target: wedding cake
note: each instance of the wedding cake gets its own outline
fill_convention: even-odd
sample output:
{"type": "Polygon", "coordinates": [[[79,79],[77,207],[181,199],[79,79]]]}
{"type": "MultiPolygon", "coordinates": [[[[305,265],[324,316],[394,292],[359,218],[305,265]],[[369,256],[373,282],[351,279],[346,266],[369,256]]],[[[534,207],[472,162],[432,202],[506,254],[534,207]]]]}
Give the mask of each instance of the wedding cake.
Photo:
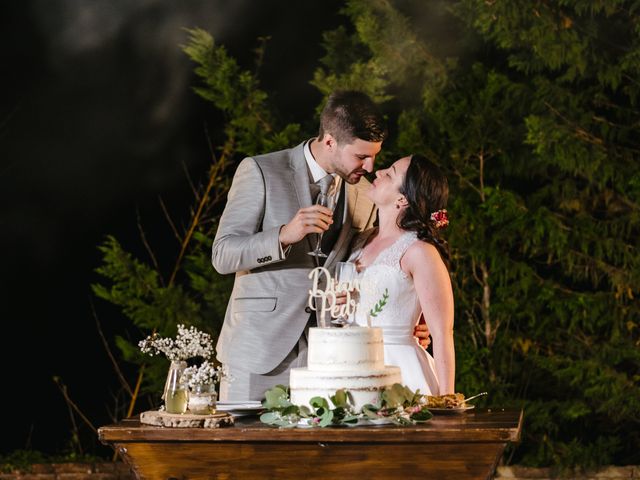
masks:
{"type": "Polygon", "coordinates": [[[379,403],[379,394],[385,387],[402,382],[399,366],[384,366],[383,334],[381,328],[355,327],[346,328],[309,328],[308,366],[304,368],[293,368],[290,373],[290,392],[291,402],[296,405],[308,405],[311,398],[318,396],[329,399],[339,389],[348,390],[352,395],[356,411],[360,410],[363,405],[379,403]]]}

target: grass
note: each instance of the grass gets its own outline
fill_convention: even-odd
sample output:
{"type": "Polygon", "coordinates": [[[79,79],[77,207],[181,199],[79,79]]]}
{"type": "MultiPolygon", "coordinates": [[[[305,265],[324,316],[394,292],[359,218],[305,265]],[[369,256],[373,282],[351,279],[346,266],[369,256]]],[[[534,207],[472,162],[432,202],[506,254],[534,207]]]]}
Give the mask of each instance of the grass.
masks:
{"type": "Polygon", "coordinates": [[[30,472],[32,464],[65,463],[83,463],[108,462],[109,460],[93,455],[80,455],[74,452],[63,454],[48,455],[39,451],[31,450],[17,450],[5,455],[0,455],[0,473],[9,473],[16,470],[30,472]]]}

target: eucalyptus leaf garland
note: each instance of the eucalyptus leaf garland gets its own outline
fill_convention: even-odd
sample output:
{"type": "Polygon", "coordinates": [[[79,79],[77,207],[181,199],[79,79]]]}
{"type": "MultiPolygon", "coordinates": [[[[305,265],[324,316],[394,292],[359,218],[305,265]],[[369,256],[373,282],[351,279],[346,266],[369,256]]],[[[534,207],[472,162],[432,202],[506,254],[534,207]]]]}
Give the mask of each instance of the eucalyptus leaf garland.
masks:
{"type": "Polygon", "coordinates": [[[310,401],[310,406],[292,404],[289,395],[289,387],[282,385],[278,385],[266,392],[262,404],[265,410],[259,418],[264,424],[285,428],[291,428],[299,426],[308,427],[346,426],[354,426],[360,422],[385,420],[398,425],[412,425],[425,422],[432,418],[432,414],[426,406],[426,395],[419,394],[419,390],[414,392],[405,386],[397,383],[382,390],[379,404],[375,405],[369,404],[363,406],[360,411],[355,411],[352,394],[345,389],[340,389],[328,399],[321,397],[313,397],[310,401]]]}

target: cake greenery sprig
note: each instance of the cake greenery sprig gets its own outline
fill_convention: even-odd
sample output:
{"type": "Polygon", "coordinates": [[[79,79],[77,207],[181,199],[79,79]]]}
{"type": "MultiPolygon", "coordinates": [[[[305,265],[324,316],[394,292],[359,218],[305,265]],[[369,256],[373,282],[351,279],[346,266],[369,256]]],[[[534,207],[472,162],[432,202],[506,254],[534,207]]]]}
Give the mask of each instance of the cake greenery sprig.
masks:
{"type": "Polygon", "coordinates": [[[385,289],[382,296],[382,297],[373,307],[369,312],[369,313],[371,317],[375,317],[380,313],[381,313],[383,309],[386,305],[388,301],[389,297],[388,289],[386,287],[385,289]]]}
{"type": "Polygon", "coordinates": [[[428,421],[432,416],[426,405],[425,395],[415,392],[400,384],[394,384],[383,391],[378,405],[366,404],[360,411],[356,412],[353,405],[353,399],[350,393],[343,389],[337,390],[334,396],[330,396],[331,404],[325,397],[315,397],[310,400],[310,406],[291,404],[288,387],[279,384],[266,392],[262,404],[265,409],[260,418],[263,423],[284,428],[290,428],[298,426],[317,427],[348,425],[352,426],[362,421],[380,421],[385,420],[400,425],[411,425],[428,421]]]}

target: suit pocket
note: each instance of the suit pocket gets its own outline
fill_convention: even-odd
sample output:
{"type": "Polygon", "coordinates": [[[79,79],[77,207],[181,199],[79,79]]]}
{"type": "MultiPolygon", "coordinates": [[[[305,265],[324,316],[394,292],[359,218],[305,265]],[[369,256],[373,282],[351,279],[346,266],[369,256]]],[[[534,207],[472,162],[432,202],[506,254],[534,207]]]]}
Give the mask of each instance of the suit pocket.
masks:
{"type": "Polygon", "coordinates": [[[234,300],[234,309],[236,313],[241,312],[271,312],[275,310],[277,302],[277,297],[239,297],[234,300]]]}

